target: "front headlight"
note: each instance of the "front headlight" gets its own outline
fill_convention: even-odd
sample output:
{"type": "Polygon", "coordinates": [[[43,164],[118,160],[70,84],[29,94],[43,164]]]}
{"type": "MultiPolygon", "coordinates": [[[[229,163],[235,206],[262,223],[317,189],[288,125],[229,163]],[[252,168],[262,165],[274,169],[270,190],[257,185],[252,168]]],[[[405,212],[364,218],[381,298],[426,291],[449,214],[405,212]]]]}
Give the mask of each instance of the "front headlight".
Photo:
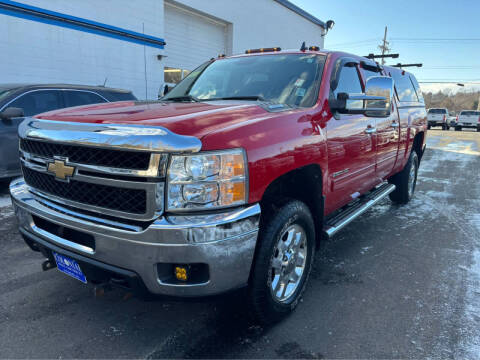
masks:
{"type": "Polygon", "coordinates": [[[167,173],[167,210],[210,209],[227,207],[246,203],[247,195],[246,157],[243,150],[239,149],[202,153],[190,155],[173,155],[167,173]]]}

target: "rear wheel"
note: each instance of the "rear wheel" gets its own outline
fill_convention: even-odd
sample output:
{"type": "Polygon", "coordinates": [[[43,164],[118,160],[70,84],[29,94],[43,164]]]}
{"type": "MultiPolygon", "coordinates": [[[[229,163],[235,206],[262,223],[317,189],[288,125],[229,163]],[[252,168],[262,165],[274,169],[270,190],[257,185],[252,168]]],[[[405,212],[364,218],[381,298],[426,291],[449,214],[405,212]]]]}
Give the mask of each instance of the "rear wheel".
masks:
{"type": "Polygon", "coordinates": [[[458,126],[456,126],[455,129],[455,131],[461,131],[462,128],[458,126]]]}
{"type": "Polygon", "coordinates": [[[477,127],[477,132],[480,132],[480,126],[478,129],[477,127]]]}
{"type": "Polygon", "coordinates": [[[391,200],[396,203],[405,204],[409,202],[413,196],[416,186],[419,162],[417,152],[412,150],[409,158],[403,170],[399,173],[394,176],[388,181],[396,186],[396,190],[389,194],[391,200]]]}
{"type": "Polygon", "coordinates": [[[308,208],[304,203],[295,200],[288,202],[263,224],[261,229],[249,286],[249,300],[255,316],[257,320],[264,324],[277,322],[293,311],[298,304],[305,287],[312,265],[315,248],[315,234],[313,218],[308,208]]]}
{"type": "Polygon", "coordinates": [[[427,129],[430,129],[431,127],[431,125],[427,125],[427,129]]]}

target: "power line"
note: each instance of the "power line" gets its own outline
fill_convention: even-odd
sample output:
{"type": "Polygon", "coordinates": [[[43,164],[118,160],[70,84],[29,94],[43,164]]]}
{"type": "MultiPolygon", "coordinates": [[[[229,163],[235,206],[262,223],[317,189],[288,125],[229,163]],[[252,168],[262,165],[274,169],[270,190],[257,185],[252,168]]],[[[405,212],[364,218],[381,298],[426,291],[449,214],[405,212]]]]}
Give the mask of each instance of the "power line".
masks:
{"type": "Polygon", "coordinates": [[[363,40],[346,42],[342,43],[332,44],[328,46],[336,46],[355,45],[359,44],[358,45],[362,44],[375,43],[379,41],[379,38],[374,38],[372,39],[367,39],[363,40]]]}
{"type": "Polygon", "coordinates": [[[474,65],[470,66],[430,66],[424,67],[424,69],[428,69],[449,70],[468,70],[473,69],[480,68],[480,65],[474,65]]]}
{"type": "Polygon", "coordinates": [[[480,38],[397,38],[393,37],[395,38],[391,38],[392,41],[480,41],[480,38]]]}

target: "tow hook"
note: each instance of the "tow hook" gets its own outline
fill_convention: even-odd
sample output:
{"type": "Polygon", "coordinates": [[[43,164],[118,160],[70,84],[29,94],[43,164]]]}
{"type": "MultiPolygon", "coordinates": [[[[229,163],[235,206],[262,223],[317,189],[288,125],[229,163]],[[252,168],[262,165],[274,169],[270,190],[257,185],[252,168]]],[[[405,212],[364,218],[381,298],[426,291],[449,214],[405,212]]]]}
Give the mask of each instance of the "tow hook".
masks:
{"type": "Polygon", "coordinates": [[[104,293],[112,290],[112,287],[110,283],[106,282],[104,283],[95,284],[94,289],[94,297],[97,298],[102,297],[106,294],[104,293]]]}
{"type": "Polygon", "coordinates": [[[52,269],[56,267],[56,265],[52,260],[48,259],[46,259],[42,264],[42,270],[45,271],[52,269]]]}

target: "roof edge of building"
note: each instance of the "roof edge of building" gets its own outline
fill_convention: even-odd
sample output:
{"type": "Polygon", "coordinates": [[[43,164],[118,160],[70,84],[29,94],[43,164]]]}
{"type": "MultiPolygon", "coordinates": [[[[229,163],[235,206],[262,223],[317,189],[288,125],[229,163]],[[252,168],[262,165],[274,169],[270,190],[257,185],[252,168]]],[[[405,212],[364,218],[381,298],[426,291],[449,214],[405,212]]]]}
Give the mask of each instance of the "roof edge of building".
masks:
{"type": "Polygon", "coordinates": [[[325,23],[311,14],[296,5],[291,2],[287,0],[273,0],[301,16],[317,25],[318,25],[324,29],[325,29],[325,23]]]}

